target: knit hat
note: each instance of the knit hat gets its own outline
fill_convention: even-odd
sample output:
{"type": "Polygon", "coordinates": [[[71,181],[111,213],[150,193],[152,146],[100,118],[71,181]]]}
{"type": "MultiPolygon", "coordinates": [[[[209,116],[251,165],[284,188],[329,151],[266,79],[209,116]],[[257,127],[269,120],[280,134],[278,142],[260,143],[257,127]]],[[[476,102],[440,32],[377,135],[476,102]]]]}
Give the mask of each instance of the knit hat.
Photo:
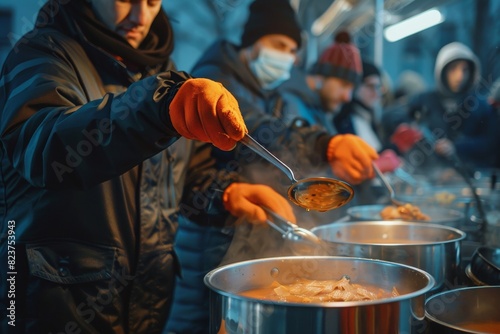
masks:
{"type": "Polygon", "coordinates": [[[319,59],[313,67],[310,73],[330,77],[335,77],[352,83],[355,85],[359,83],[362,75],[362,66],[360,54],[358,49],[351,41],[350,35],[346,32],[342,31],[335,36],[335,42],[323,52],[319,59]]]}
{"type": "Polygon", "coordinates": [[[260,38],[266,35],[275,34],[280,34],[285,35],[297,42],[299,49],[301,45],[301,28],[297,20],[295,12],[291,6],[289,0],[256,0],[249,6],[249,16],[245,25],[241,40],[241,47],[244,48],[254,44],[260,38]]]}
{"type": "Polygon", "coordinates": [[[380,77],[381,77],[381,73],[379,69],[372,63],[370,62],[362,61],[362,80],[363,80],[367,77],[373,75],[380,77]]]}

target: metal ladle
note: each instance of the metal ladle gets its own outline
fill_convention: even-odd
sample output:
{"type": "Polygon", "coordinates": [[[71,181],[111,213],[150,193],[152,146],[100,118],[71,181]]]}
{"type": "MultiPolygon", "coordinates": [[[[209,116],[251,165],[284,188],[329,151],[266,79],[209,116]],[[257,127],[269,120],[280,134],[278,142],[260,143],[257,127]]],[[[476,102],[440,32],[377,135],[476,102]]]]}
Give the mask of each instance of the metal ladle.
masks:
{"type": "Polygon", "coordinates": [[[261,145],[253,138],[247,134],[240,140],[240,142],[278,168],[289,177],[292,183],[288,190],[288,196],[295,204],[308,210],[316,210],[322,212],[337,208],[349,202],[354,197],[354,190],[350,185],[342,181],[325,177],[315,177],[296,180],[294,174],[290,168],[261,145]]]}
{"type": "Polygon", "coordinates": [[[299,227],[266,207],[262,207],[266,212],[268,216],[267,221],[268,225],[280,233],[285,241],[289,241],[292,250],[295,255],[326,255],[330,254],[328,245],[314,233],[307,229],[299,227]]]}
{"type": "Polygon", "coordinates": [[[375,163],[373,163],[372,166],[374,170],[389,192],[390,196],[390,199],[393,204],[397,206],[404,206],[406,203],[400,201],[395,198],[395,192],[390,183],[388,180],[375,163]]]}

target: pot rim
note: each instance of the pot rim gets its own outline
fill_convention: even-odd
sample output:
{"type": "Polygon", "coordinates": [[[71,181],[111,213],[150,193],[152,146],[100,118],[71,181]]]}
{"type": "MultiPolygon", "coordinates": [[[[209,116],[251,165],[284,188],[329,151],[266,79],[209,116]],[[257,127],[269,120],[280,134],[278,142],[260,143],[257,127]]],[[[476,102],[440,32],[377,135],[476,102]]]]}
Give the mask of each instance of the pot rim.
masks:
{"type": "Polygon", "coordinates": [[[219,267],[206,274],[204,278],[204,282],[207,287],[218,294],[235,299],[277,306],[296,307],[308,307],[312,308],[316,307],[337,308],[368,306],[398,302],[415,298],[423,295],[431,290],[435,284],[435,280],[432,275],[421,269],[407,265],[383,260],[357,257],[335,256],[285,256],[281,257],[273,257],[256,259],[237,262],[219,267]],[[408,269],[423,276],[427,279],[427,283],[425,287],[407,294],[401,295],[396,297],[384,298],[367,301],[357,301],[310,303],[282,302],[242,296],[236,293],[231,293],[215,287],[211,283],[211,278],[219,272],[241,265],[265,262],[293,260],[329,260],[327,259],[341,261],[355,261],[375,263],[379,263],[385,266],[393,266],[408,269]]]}
{"type": "Polygon", "coordinates": [[[475,286],[473,287],[466,287],[449,290],[435,294],[428,298],[425,302],[425,318],[447,328],[450,328],[465,333],[470,333],[477,334],[477,331],[465,329],[456,325],[448,323],[439,319],[432,315],[428,311],[428,305],[432,300],[437,299],[442,296],[448,294],[455,293],[459,293],[463,291],[467,291],[479,289],[492,289],[496,290],[500,289],[500,286],[475,286]]]}
{"type": "Polygon", "coordinates": [[[311,228],[311,232],[315,233],[322,240],[329,243],[360,245],[380,246],[387,247],[403,247],[408,246],[412,247],[419,246],[424,246],[446,244],[464,240],[466,237],[466,233],[456,228],[448,226],[436,224],[411,221],[393,220],[384,220],[380,221],[362,221],[336,222],[311,228]],[[400,226],[414,226],[420,228],[432,228],[442,230],[447,230],[454,233],[458,237],[448,240],[436,241],[408,243],[378,243],[358,241],[342,240],[334,241],[330,240],[326,240],[319,235],[318,235],[317,231],[333,226],[345,227],[354,226],[361,226],[364,225],[374,226],[378,225],[389,226],[393,225],[400,226]]]}
{"type": "Polygon", "coordinates": [[[488,256],[490,254],[487,252],[493,252],[500,251],[500,248],[496,247],[486,246],[482,246],[478,247],[475,252],[479,258],[480,258],[489,266],[496,271],[500,271],[500,267],[497,263],[493,262],[493,259],[488,256]]]}

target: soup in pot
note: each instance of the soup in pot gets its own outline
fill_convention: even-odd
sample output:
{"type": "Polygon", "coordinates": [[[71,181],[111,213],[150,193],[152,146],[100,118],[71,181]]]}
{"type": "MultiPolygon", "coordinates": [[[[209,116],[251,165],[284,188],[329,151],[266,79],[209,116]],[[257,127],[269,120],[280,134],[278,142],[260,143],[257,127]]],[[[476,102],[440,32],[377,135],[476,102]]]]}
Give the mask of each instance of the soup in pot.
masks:
{"type": "Polygon", "coordinates": [[[390,291],[385,290],[375,286],[355,284],[350,282],[348,278],[344,276],[341,280],[320,280],[298,279],[293,283],[289,284],[281,284],[275,281],[271,285],[267,287],[248,290],[239,294],[243,296],[263,300],[299,303],[317,303],[328,302],[351,301],[365,301],[395,297],[399,295],[395,287],[390,291]]]}
{"type": "Polygon", "coordinates": [[[500,333],[500,321],[489,321],[487,322],[473,322],[460,324],[459,326],[463,329],[475,331],[483,333],[500,333]]]}

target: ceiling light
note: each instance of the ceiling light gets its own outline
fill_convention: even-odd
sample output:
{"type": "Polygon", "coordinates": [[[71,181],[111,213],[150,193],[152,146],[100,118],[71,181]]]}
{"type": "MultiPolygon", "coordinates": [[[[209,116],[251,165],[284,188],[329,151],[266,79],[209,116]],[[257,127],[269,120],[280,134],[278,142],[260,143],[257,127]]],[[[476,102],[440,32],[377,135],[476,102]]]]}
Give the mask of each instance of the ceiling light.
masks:
{"type": "Polygon", "coordinates": [[[388,27],[384,29],[384,35],[387,40],[391,42],[394,42],[431,27],[441,23],[444,21],[444,17],[439,10],[435,9],[431,9],[424,12],[414,16],[395,24],[388,27]]]}

